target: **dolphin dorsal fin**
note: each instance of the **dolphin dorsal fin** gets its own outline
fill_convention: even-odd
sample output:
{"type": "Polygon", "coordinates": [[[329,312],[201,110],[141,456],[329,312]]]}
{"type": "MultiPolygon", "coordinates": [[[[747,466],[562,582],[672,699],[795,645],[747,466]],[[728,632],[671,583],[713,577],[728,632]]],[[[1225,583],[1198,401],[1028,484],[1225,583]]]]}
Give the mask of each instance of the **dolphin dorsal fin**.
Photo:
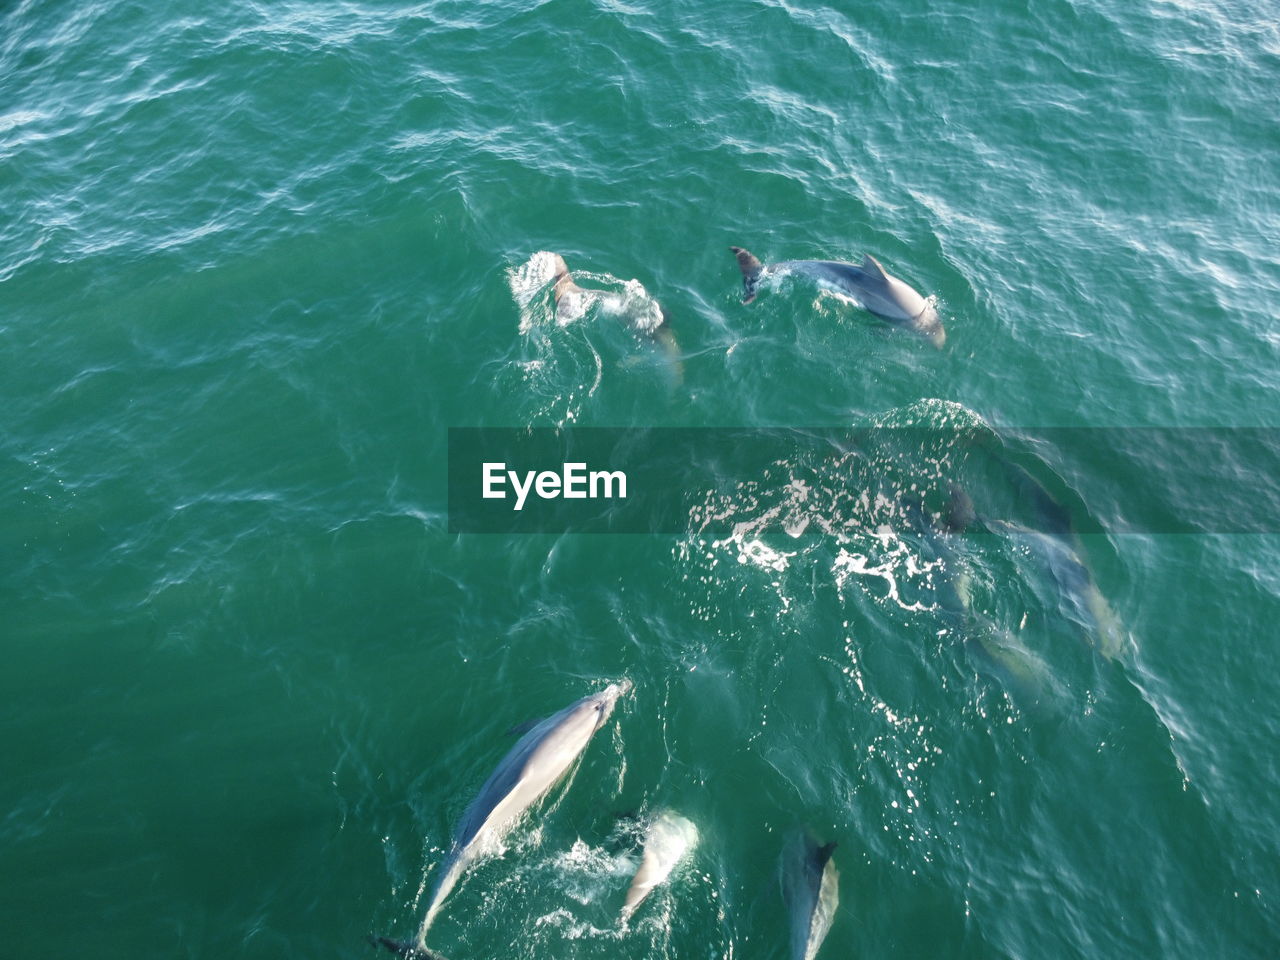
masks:
{"type": "Polygon", "coordinates": [[[513,725],[506,731],[506,735],[511,736],[522,736],[528,733],[544,721],[547,717],[538,717],[520,724],[513,725]]]}
{"type": "Polygon", "coordinates": [[[879,262],[869,254],[865,254],[861,266],[864,272],[881,278],[885,280],[889,279],[887,274],[879,262]]]}

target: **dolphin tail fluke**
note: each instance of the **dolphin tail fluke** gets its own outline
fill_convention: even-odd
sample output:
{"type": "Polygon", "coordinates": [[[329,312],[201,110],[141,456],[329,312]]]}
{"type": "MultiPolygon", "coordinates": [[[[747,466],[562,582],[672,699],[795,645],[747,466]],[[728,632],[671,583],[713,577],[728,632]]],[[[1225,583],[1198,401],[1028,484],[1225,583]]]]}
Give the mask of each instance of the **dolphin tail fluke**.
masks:
{"type": "Polygon", "coordinates": [[[408,960],[445,960],[442,956],[416,943],[408,941],[398,941],[387,937],[370,934],[367,938],[370,944],[376,948],[380,946],[408,960]]]}
{"type": "Polygon", "coordinates": [[[570,293],[580,289],[573,281],[568,268],[563,258],[558,254],[554,254],[554,301],[558,305],[563,297],[570,293]]]}
{"type": "Polygon", "coordinates": [[[745,249],[734,246],[729,248],[736,256],[742,274],[745,293],[743,303],[748,304],[755,299],[758,285],[764,270],[764,266],[759,259],[745,249]]]}

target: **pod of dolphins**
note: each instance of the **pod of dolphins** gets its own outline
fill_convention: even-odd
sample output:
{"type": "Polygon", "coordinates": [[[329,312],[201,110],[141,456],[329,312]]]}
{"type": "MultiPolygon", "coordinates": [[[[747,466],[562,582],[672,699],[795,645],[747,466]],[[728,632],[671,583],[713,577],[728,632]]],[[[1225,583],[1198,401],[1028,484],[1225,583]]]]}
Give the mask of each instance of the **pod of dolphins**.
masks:
{"type": "MultiPolygon", "coordinates": [[[[1080,555],[1068,521],[1046,492],[1026,477],[1044,511],[1044,532],[1002,520],[979,517],[965,492],[953,484],[947,519],[941,524],[929,517],[922,503],[903,505],[946,573],[938,605],[966,626],[970,645],[1002,675],[1015,699],[1033,699],[1043,687],[1046,666],[1011,633],[974,612],[967,572],[952,550],[951,536],[971,527],[999,533],[1026,546],[1038,556],[1088,628],[1091,640],[1107,658],[1123,650],[1127,637],[1080,555]]],[[[626,679],[586,696],[529,727],[488,777],[460,820],[415,938],[405,941],[371,935],[370,942],[412,960],[444,960],[426,946],[429,930],[451,892],[476,860],[498,849],[505,835],[565,777],[633,685],[626,679]]],[[[867,254],[860,264],[831,261],[795,260],[764,264],[744,248],[732,247],[742,275],[745,305],[752,302],[767,279],[797,274],[942,348],[946,332],[932,304],[867,254]]],[[[785,843],[779,864],[782,894],[790,916],[790,954],[793,960],[814,960],[833,923],[838,904],[839,875],[833,857],[835,843],[822,843],[806,830],[796,830],[785,843]]],[[[671,809],[661,809],[647,821],[640,861],[618,914],[622,930],[653,889],[663,884],[698,843],[698,830],[691,821],[671,809]]],[[[618,293],[578,287],[562,257],[553,254],[553,298],[558,319],[577,319],[595,304],[626,319],[632,327],[662,345],[675,361],[679,353],[665,312],[654,300],[630,301],[618,293]]]]}
{"type": "MultiPolygon", "coordinates": [[[[411,960],[444,960],[427,946],[427,935],[444,902],[473,862],[496,849],[517,822],[564,778],[600,728],[608,721],[618,700],[633,688],[626,679],[581,699],[531,726],[498,764],[465,811],[456,828],[452,845],[431,895],[424,918],[414,939],[402,941],[383,936],[370,936],[370,942],[411,960]]],[[[837,873],[831,857],[835,844],[820,845],[807,832],[795,834],[783,850],[781,879],[784,898],[792,915],[792,956],[797,960],[813,960],[831,925],[838,902],[837,873]]],[[[690,820],[669,809],[661,809],[647,823],[640,862],[627,891],[618,918],[623,929],[648,895],[665,881],[697,844],[698,830],[690,820]]]]}
{"type": "MultiPolygon", "coordinates": [[[[940,350],[946,343],[945,330],[932,303],[903,281],[887,273],[878,260],[866,254],[860,265],[838,261],[788,260],[765,265],[745,248],[730,247],[737,259],[744,286],[744,305],[754,301],[761,287],[771,278],[798,276],[814,281],[820,288],[844,300],[861,306],[878,317],[921,336],[940,350]]],[[[655,302],[628,305],[617,293],[580,287],[574,281],[567,265],[560,255],[554,254],[554,299],[556,315],[562,322],[580,317],[594,304],[601,304],[613,313],[623,315],[635,330],[662,344],[673,358],[679,353],[666,314],[655,302]],[[645,315],[656,311],[658,320],[645,315]]]]}

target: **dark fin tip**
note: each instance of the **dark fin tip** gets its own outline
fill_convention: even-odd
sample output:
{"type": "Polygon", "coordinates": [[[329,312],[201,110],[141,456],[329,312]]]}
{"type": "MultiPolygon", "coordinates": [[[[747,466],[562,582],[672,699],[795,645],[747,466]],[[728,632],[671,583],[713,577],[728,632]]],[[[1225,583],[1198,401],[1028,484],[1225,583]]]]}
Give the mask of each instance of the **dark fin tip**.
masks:
{"type": "Polygon", "coordinates": [[[509,727],[506,731],[506,736],[522,736],[532,730],[546,718],[535,718],[509,727]]]}
{"type": "Polygon", "coordinates": [[[371,933],[367,938],[368,942],[376,948],[380,946],[385,948],[389,951],[410,960],[444,960],[439,955],[429,950],[420,950],[412,943],[394,940],[384,936],[375,935],[371,933]]]}
{"type": "Polygon", "coordinates": [[[735,254],[742,275],[745,295],[744,305],[755,299],[757,285],[764,270],[763,264],[752,254],[743,248],[734,246],[730,248],[735,254]]]}
{"type": "Polygon", "coordinates": [[[967,492],[961,484],[953,480],[949,482],[949,495],[946,522],[947,531],[951,533],[963,533],[976,523],[977,518],[974,505],[967,492]]]}
{"type": "Polygon", "coordinates": [[[815,862],[820,868],[824,868],[831,858],[838,844],[834,840],[824,845],[819,846],[815,852],[815,862]]]}

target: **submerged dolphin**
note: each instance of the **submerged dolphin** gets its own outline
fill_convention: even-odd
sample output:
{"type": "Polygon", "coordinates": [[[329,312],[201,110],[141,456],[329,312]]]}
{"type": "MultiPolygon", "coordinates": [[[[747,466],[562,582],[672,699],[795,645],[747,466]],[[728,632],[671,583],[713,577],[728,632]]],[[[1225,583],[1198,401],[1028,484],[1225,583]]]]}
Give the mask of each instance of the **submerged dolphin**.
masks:
{"type": "Polygon", "coordinates": [[[621,920],[625,924],[635,910],[653,889],[665,881],[673,869],[697,842],[697,829],[691,821],[669,810],[665,810],[653,820],[646,833],[641,863],[629,887],[621,914],[621,920]]]}
{"type": "Polygon", "coordinates": [[[838,904],[838,872],[832,859],[835,842],[821,845],[806,831],[800,831],[793,836],[783,850],[781,879],[783,896],[791,915],[791,955],[794,960],[813,960],[831,927],[838,904]]]}
{"type": "Polygon", "coordinates": [[[853,299],[872,313],[923,336],[939,349],[945,344],[945,331],[933,305],[906,283],[888,274],[875,258],[865,254],[861,265],[843,262],[806,260],[782,261],[765,265],[747,250],[737,247],[729,247],[735,254],[742,273],[745,293],[744,305],[755,299],[761,281],[767,277],[795,274],[812,277],[823,287],[839,295],[853,299]]]}
{"type": "Polygon", "coordinates": [[[1045,487],[1020,465],[1009,464],[1008,468],[1035,513],[1034,528],[1010,521],[979,517],[968,495],[957,487],[952,488],[953,513],[960,510],[964,520],[963,528],[971,523],[1026,546],[1049,572],[1058,589],[1059,597],[1074,609],[1079,623],[1083,625],[1086,640],[1108,660],[1133,648],[1133,639],[1098,586],[1091,569],[1081,555],[1083,547],[1073,525],[1070,512],[1055,500],[1045,487]]]}
{"type": "Polygon", "coordinates": [[[1022,709],[1042,716],[1056,708],[1049,695],[1061,695],[1047,664],[1008,628],[997,625],[987,617],[973,616],[966,637],[966,649],[980,671],[993,677],[1004,687],[1012,701],[1022,709]]]}
{"type": "Polygon", "coordinates": [[[630,297],[625,294],[610,291],[582,288],[576,284],[563,258],[558,254],[553,254],[554,285],[553,292],[557,317],[563,322],[579,318],[594,304],[599,303],[605,311],[621,317],[635,331],[661,346],[672,366],[677,381],[682,380],[683,371],[679,356],[679,349],[665,311],[657,301],[648,296],[630,297]]]}
{"type": "Polygon", "coordinates": [[[456,829],[454,842],[414,943],[378,937],[375,942],[409,958],[439,958],[426,947],[426,935],[441,906],[470,864],[500,841],[521,814],[540,800],[568,771],[596,733],[608,719],[618,699],[632,688],[630,681],[626,680],[583,698],[539,722],[524,734],[493,771],[465,812],[456,829]]]}
{"type": "Polygon", "coordinates": [[[921,502],[909,502],[902,507],[904,513],[924,539],[927,550],[940,565],[936,596],[940,610],[958,625],[967,652],[979,670],[1000,682],[1018,705],[1024,708],[1041,707],[1054,687],[1050,669],[1016,634],[973,609],[973,579],[970,569],[954,548],[953,536],[965,530],[974,520],[972,501],[958,485],[952,485],[950,502],[941,522],[933,522],[921,502]]]}
{"type": "Polygon", "coordinates": [[[1129,649],[1132,641],[1116,613],[1098,587],[1091,570],[1081,558],[1070,538],[1033,529],[1009,521],[987,520],[984,524],[992,531],[1029,546],[1052,575],[1061,596],[1069,602],[1086,628],[1086,637],[1105,658],[1111,659],[1129,649]]]}

